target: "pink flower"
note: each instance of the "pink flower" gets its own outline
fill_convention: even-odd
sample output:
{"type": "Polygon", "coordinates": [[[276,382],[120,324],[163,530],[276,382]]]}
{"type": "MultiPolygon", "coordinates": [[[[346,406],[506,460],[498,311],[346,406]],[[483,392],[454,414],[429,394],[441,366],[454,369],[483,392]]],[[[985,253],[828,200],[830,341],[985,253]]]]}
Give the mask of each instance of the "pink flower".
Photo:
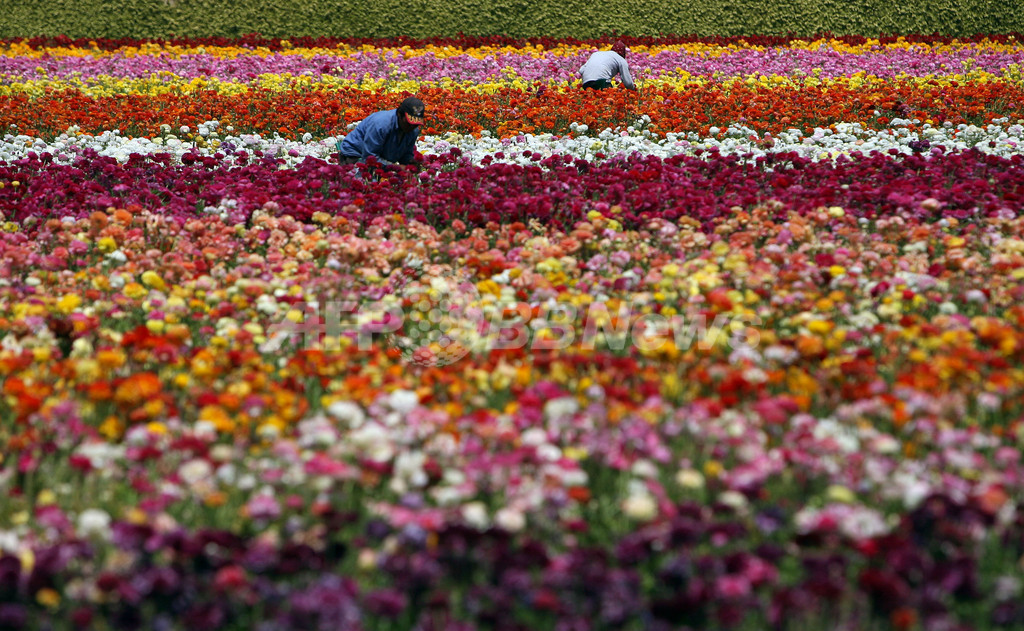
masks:
{"type": "Polygon", "coordinates": [[[279,502],[271,495],[267,493],[260,493],[253,497],[245,506],[246,511],[250,518],[267,520],[274,519],[280,516],[281,512],[281,508],[279,502]]]}
{"type": "Polygon", "coordinates": [[[751,585],[750,580],[744,576],[734,575],[726,575],[718,578],[715,583],[715,590],[722,598],[735,599],[743,598],[751,593],[751,585]]]}

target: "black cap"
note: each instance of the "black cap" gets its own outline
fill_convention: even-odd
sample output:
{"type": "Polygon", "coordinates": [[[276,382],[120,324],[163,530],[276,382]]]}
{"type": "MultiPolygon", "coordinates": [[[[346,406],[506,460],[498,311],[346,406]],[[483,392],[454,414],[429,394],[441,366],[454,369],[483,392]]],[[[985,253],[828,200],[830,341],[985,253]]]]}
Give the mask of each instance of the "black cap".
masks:
{"type": "Polygon", "coordinates": [[[401,114],[410,114],[417,117],[422,117],[425,112],[425,105],[420,99],[413,97],[409,97],[402,101],[397,110],[401,114]]]}

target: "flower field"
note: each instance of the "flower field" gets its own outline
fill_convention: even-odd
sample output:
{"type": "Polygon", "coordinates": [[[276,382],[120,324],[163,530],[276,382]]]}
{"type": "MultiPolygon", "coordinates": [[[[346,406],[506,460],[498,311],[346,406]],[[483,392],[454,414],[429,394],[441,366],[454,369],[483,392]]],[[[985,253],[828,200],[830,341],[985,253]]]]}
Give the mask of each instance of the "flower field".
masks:
{"type": "Polygon", "coordinates": [[[1024,629],[1024,45],[1011,35],[969,38],[627,38],[638,90],[581,91],[575,72],[605,41],[450,39],[424,41],[272,40],[117,41],[21,40],[0,45],[0,629],[452,630],[889,629],[1024,629]],[[428,105],[416,166],[340,165],[334,146],[360,120],[413,94],[428,105]]]}

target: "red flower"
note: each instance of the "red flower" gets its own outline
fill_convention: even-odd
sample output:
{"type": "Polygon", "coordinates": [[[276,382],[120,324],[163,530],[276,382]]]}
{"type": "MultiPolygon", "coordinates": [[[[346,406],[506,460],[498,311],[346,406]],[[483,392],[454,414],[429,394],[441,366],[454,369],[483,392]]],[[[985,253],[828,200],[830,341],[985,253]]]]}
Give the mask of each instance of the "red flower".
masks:
{"type": "Polygon", "coordinates": [[[248,578],[244,569],[236,565],[229,565],[218,570],[215,576],[213,584],[215,591],[222,592],[234,591],[245,587],[248,583],[248,578]]]}

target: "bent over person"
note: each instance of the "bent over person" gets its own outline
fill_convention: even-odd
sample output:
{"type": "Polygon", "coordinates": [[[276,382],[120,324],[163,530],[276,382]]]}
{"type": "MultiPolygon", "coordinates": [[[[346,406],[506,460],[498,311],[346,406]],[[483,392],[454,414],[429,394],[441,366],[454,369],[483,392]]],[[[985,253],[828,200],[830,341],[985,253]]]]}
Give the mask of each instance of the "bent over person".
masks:
{"type": "Polygon", "coordinates": [[[364,161],[371,155],[383,164],[411,164],[414,160],[415,145],[424,119],[425,109],[424,103],[419,98],[411,97],[402,101],[398,108],[374,113],[365,118],[342,140],[338,141],[337,146],[340,162],[345,165],[364,161]]]}
{"type": "Polygon", "coordinates": [[[593,53],[578,72],[581,78],[583,88],[592,89],[603,89],[611,87],[611,79],[619,75],[623,86],[631,90],[636,90],[626,58],[627,49],[623,41],[618,41],[607,51],[598,51],[593,53]]]}

